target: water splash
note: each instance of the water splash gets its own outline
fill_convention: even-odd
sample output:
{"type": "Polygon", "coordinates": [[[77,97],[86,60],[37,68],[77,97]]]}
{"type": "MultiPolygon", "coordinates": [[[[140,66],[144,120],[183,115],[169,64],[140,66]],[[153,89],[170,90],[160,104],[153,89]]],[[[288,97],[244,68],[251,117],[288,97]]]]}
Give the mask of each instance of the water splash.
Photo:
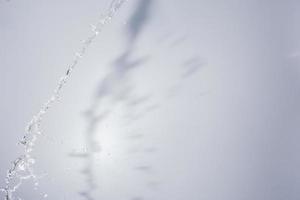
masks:
{"type": "MultiPolygon", "coordinates": [[[[35,163],[35,159],[32,155],[34,148],[39,137],[42,134],[41,129],[41,125],[43,118],[47,112],[55,102],[59,99],[62,89],[67,82],[70,77],[72,72],[79,62],[81,58],[85,55],[86,51],[98,35],[102,30],[105,25],[109,23],[114,15],[127,0],[113,0],[106,14],[101,17],[97,24],[92,25],[92,29],[93,33],[83,41],[83,45],[75,55],[75,57],[71,63],[68,67],[65,74],[60,78],[59,82],[52,95],[49,99],[41,108],[37,114],[32,117],[25,130],[25,133],[23,137],[19,142],[24,148],[24,152],[20,155],[12,162],[12,166],[8,169],[5,180],[5,187],[0,189],[0,191],[5,192],[5,200],[13,200],[16,192],[18,188],[22,185],[23,181],[29,179],[33,179],[34,183],[34,187],[37,188],[39,183],[38,182],[39,177],[34,173],[33,166],[35,163]]],[[[49,195],[45,194],[44,193],[43,197],[45,198],[49,195]]],[[[22,198],[18,197],[19,200],[22,198]]]]}

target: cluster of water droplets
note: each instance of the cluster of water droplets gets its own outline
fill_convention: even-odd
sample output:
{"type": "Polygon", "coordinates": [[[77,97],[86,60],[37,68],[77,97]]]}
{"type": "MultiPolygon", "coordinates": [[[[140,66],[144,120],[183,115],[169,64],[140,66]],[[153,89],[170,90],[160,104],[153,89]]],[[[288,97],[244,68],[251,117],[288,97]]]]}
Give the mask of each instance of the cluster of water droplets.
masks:
{"type": "MultiPolygon", "coordinates": [[[[24,180],[31,179],[34,181],[34,185],[35,189],[37,189],[40,176],[35,175],[33,168],[33,166],[35,163],[35,159],[32,155],[34,148],[39,137],[42,133],[41,128],[41,124],[44,116],[51,107],[59,98],[63,87],[67,82],[72,72],[86,52],[86,51],[103,28],[104,26],[110,22],[112,18],[119,9],[127,0],[113,0],[107,13],[101,17],[97,24],[91,25],[92,29],[92,33],[87,39],[83,41],[83,45],[75,55],[75,57],[71,63],[68,67],[66,72],[60,79],[57,86],[54,91],[52,95],[49,99],[41,108],[37,114],[33,116],[26,128],[25,133],[23,137],[19,142],[24,148],[24,152],[20,155],[13,161],[10,169],[8,169],[5,180],[5,187],[0,189],[0,191],[5,192],[5,200],[11,200],[15,199],[14,194],[16,191],[22,184],[24,180]]],[[[44,199],[49,195],[43,194],[44,199]]],[[[22,200],[19,196],[17,200],[22,200]]]]}

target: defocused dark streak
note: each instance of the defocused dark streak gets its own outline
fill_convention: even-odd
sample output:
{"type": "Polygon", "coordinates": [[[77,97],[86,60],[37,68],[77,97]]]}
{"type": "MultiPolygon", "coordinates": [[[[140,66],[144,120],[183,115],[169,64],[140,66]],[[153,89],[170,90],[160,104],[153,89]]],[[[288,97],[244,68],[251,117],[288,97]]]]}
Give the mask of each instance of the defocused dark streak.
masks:
{"type": "Polygon", "coordinates": [[[141,96],[135,94],[135,86],[131,84],[129,75],[131,71],[145,64],[149,60],[149,56],[134,58],[135,49],[134,47],[137,42],[138,37],[140,36],[150,14],[150,8],[154,0],[139,0],[136,8],[129,21],[127,29],[127,40],[128,42],[124,52],[120,56],[113,60],[109,73],[101,80],[93,100],[86,112],[84,116],[87,122],[87,127],[85,135],[85,142],[88,149],[85,156],[77,155],[85,160],[85,166],[82,171],[85,176],[85,180],[87,188],[79,192],[82,197],[88,200],[95,200],[93,194],[97,188],[96,183],[93,166],[94,161],[93,154],[100,151],[100,147],[95,137],[96,135],[96,128],[106,119],[113,109],[115,104],[124,104],[127,108],[129,114],[134,113],[134,109],[139,106],[146,106],[151,99],[151,95],[149,94],[141,96]],[[112,106],[104,109],[99,107],[105,98],[109,99],[111,105],[112,106]]]}

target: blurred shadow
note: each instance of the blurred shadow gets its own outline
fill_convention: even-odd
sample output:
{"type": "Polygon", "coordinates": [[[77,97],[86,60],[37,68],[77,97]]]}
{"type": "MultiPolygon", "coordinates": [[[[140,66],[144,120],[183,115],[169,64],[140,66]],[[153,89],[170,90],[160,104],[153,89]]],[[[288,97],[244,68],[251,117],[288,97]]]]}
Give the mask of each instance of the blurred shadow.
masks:
{"type": "Polygon", "coordinates": [[[134,197],[130,200],[144,200],[144,198],[142,197],[134,197]]]}
{"type": "Polygon", "coordinates": [[[174,40],[170,45],[171,48],[175,47],[185,42],[187,38],[187,36],[182,36],[176,39],[175,38],[175,42],[174,40]]]}
{"type": "Polygon", "coordinates": [[[184,61],[183,65],[184,71],[182,75],[182,78],[188,78],[193,75],[204,65],[203,60],[202,62],[198,56],[197,56],[189,58],[185,61],[184,61]]]}
{"type": "Polygon", "coordinates": [[[137,6],[135,11],[131,17],[129,21],[128,32],[129,30],[128,36],[129,34],[129,39],[128,41],[130,44],[135,43],[144,26],[146,21],[148,20],[149,16],[151,10],[150,9],[153,2],[153,0],[140,0],[138,6],[137,6]]]}
{"type": "MultiPolygon", "coordinates": [[[[71,154],[71,156],[80,158],[84,160],[85,165],[81,173],[85,176],[86,188],[78,193],[85,199],[90,200],[95,200],[93,194],[97,188],[93,166],[94,166],[94,160],[93,156],[95,152],[100,152],[101,148],[96,139],[96,128],[109,116],[116,104],[123,104],[130,110],[127,112],[131,113],[131,110],[138,106],[145,105],[150,100],[151,95],[140,96],[135,94],[135,87],[130,82],[129,76],[132,71],[133,70],[145,64],[150,59],[146,56],[144,57],[134,58],[135,48],[138,38],[142,32],[150,14],[150,7],[154,0],[139,0],[137,6],[129,20],[127,27],[127,42],[125,50],[122,54],[113,61],[109,73],[101,80],[96,93],[90,106],[85,112],[84,117],[86,121],[87,125],[85,136],[85,142],[88,150],[84,153],[71,154]],[[104,100],[109,100],[110,106],[104,109],[100,107],[104,100]]],[[[137,199],[142,200],[141,196],[133,199],[137,199]]],[[[146,168],[141,168],[141,170],[146,170],[146,168]]]]}
{"type": "Polygon", "coordinates": [[[150,171],[151,173],[152,167],[149,165],[144,165],[136,167],[135,168],[136,170],[149,173],[150,171]]]}

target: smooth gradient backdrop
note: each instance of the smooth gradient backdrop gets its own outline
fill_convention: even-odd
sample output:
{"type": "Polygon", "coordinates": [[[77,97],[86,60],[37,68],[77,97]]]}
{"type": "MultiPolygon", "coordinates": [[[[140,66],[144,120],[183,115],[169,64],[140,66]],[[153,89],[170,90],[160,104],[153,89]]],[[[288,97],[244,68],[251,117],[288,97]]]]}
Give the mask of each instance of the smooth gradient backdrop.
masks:
{"type": "MultiPolygon", "coordinates": [[[[110,24],[104,28],[79,64],[62,93],[61,100],[52,107],[42,122],[43,133],[34,152],[36,159],[35,169],[37,174],[42,176],[38,189],[34,190],[32,181],[25,182],[17,193],[24,200],[41,199],[46,192],[47,198],[53,200],[72,200],[87,199],[90,192],[90,200],[286,200],[298,200],[300,196],[300,86],[300,1],[293,0],[129,0],[116,15],[110,24]],[[84,158],[93,149],[92,158],[84,158]]],[[[22,149],[16,144],[23,135],[26,124],[48,98],[85,38],[91,33],[91,27],[109,7],[110,0],[13,0],[7,1],[1,0],[0,8],[0,186],[4,186],[5,173],[22,149]]]]}

